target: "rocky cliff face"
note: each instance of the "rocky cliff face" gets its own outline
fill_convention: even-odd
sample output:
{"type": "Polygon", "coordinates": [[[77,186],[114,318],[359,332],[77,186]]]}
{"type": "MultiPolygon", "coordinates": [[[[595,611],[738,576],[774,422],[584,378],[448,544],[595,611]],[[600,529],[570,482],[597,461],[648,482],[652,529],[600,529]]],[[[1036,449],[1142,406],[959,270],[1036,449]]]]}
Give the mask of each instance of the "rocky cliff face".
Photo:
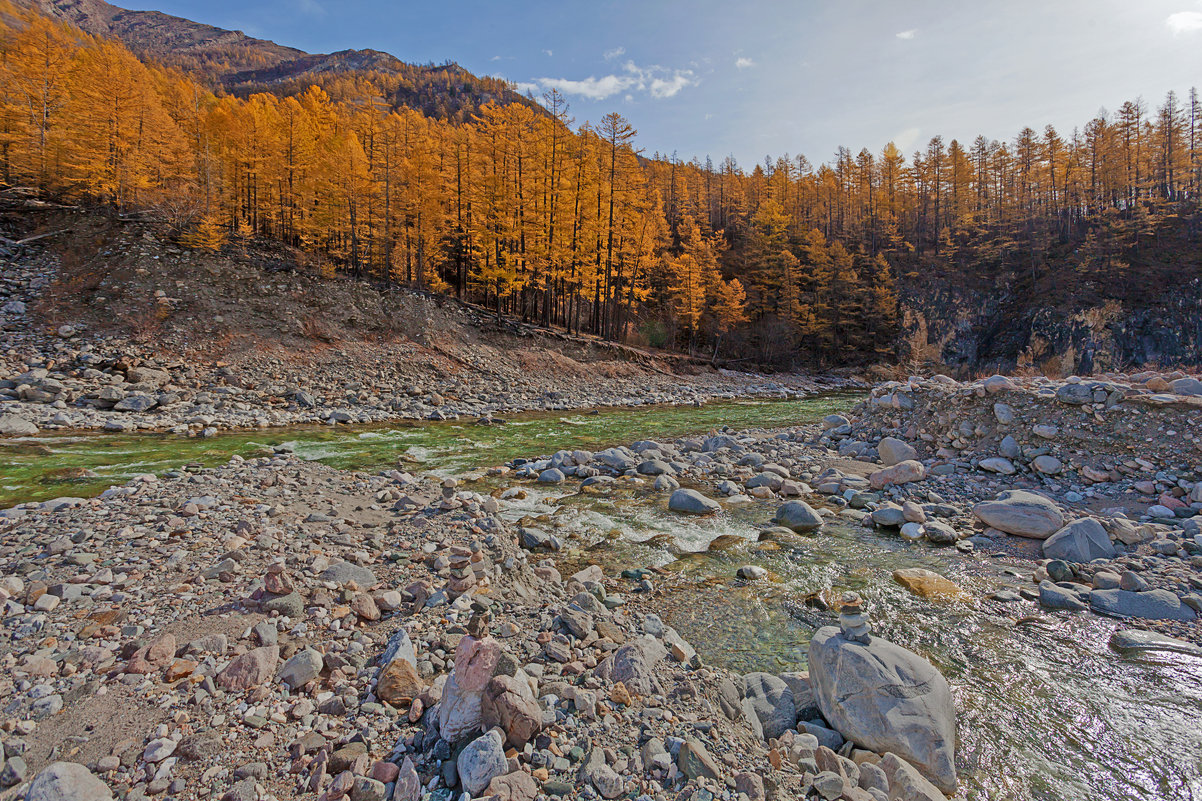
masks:
{"type": "Polygon", "coordinates": [[[1111,299],[1090,303],[1070,303],[1067,308],[1042,306],[1039,298],[1023,296],[1004,284],[986,291],[944,285],[907,287],[901,298],[902,330],[899,348],[902,363],[937,364],[959,373],[987,370],[1007,372],[1028,366],[1059,374],[1084,373],[1143,365],[1194,365],[1202,363],[1202,278],[1196,278],[1167,289],[1155,303],[1137,306],[1111,299]]]}

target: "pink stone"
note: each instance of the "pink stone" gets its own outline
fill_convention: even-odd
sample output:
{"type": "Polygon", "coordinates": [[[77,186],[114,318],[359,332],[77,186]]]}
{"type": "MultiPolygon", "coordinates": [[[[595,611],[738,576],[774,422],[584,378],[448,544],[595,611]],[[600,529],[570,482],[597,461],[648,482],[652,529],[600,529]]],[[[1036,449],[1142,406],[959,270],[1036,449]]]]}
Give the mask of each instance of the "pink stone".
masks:
{"type": "Polygon", "coordinates": [[[395,763],[381,760],[374,763],[371,768],[370,774],[370,778],[386,783],[394,782],[399,775],[400,769],[395,763]]]}
{"type": "Polygon", "coordinates": [[[492,637],[485,637],[478,640],[470,635],[462,637],[456,652],[454,669],[458,686],[463,692],[476,693],[482,692],[493,675],[502,651],[502,645],[492,637]]]}
{"type": "Polygon", "coordinates": [[[217,677],[218,684],[223,688],[229,690],[244,690],[254,688],[272,678],[279,660],[279,646],[265,646],[251,650],[234,659],[217,677]]]}

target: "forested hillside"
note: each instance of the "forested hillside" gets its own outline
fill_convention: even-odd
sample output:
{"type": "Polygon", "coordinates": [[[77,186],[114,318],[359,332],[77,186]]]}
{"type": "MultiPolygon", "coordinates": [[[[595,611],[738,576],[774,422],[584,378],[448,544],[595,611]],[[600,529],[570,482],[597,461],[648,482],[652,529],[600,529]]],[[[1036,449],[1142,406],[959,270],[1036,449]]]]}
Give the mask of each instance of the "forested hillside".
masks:
{"type": "Polygon", "coordinates": [[[476,76],[454,63],[417,65],[406,63],[392,55],[374,50],[345,50],[329,54],[311,54],[267,40],[154,11],[127,10],[100,0],[16,0],[18,6],[39,11],[94,35],[118,40],[141,59],[183,71],[214,91],[227,91],[245,97],[264,90],[283,96],[302,93],[312,84],[320,85],[337,100],[344,86],[356,86],[349,96],[358,98],[367,90],[389,105],[414,108],[427,115],[464,123],[487,102],[522,103],[538,109],[537,104],[517,93],[506,81],[487,76],[476,76]]]}
{"type": "Polygon", "coordinates": [[[407,87],[404,75],[357,70],[276,80],[268,63],[227,95],[178,69],[139,60],[121,44],[7,5],[0,44],[0,179],[69,197],[158,212],[192,247],[216,249],[254,236],[304,247],[324,268],[446,292],[546,325],[781,366],[904,360],[1011,366],[1064,352],[1111,348],[1111,360],[1202,360],[1202,331],[1180,330],[1176,346],[1156,338],[1202,295],[1199,195],[1202,184],[1202,109],[1194,91],[1185,101],[1171,94],[1153,109],[1136,99],[1069,132],[1021,130],[1012,141],[945,142],[940,136],[909,157],[890,143],[879,153],[841,149],[827,165],[785,155],[746,170],[729,157],[719,165],[640,154],[632,124],[617,113],[577,126],[561,96],[549,94],[544,111],[521,102],[447,114],[455,82],[407,106],[394,101],[407,87]],[[1187,300],[1169,315],[1155,313],[1168,298],[1187,300]],[[1085,322],[1073,332],[1057,326],[1076,315],[1085,322]]]}

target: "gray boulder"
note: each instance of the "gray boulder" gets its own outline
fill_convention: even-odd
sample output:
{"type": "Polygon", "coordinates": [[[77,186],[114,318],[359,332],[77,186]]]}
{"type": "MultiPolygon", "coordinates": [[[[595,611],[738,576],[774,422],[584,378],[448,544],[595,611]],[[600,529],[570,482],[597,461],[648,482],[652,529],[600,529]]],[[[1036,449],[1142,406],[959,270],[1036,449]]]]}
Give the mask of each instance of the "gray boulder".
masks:
{"type": "Polygon", "coordinates": [[[1189,377],[1183,377],[1170,382],[1169,386],[1172,392],[1177,395],[1194,396],[1202,396],[1202,382],[1195,378],[1189,377]]]}
{"type": "Polygon", "coordinates": [[[1087,563],[1095,559],[1114,557],[1117,553],[1105,528],[1094,518],[1080,518],[1071,522],[1043,542],[1042,549],[1045,557],[1078,563],[1087,563]]]}
{"type": "Polygon", "coordinates": [[[1041,605],[1050,609],[1060,609],[1072,611],[1079,611],[1087,609],[1087,604],[1082,601],[1075,593],[1048,580],[1043,580],[1039,586],[1039,600],[1041,605]]]}
{"type": "Polygon", "coordinates": [[[507,764],[501,735],[498,730],[494,729],[470,742],[459,755],[456,765],[462,787],[473,798],[480,796],[494,778],[503,775],[507,772],[507,764]]]}
{"type": "Polygon", "coordinates": [[[655,689],[652,668],[667,656],[667,650],[659,641],[652,637],[644,636],[624,645],[617,650],[611,660],[606,660],[598,669],[598,674],[614,682],[621,681],[632,692],[639,695],[652,695],[655,689]]]}
{"type": "Polygon", "coordinates": [[[1195,611],[1182,603],[1179,597],[1171,591],[1164,589],[1151,590],[1143,592],[1133,592],[1121,589],[1095,590],[1090,593],[1090,605],[1094,611],[1107,615],[1155,620],[1193,621],[1198,615],[1195,611]]]}
{"type": "Polygon", "coordinates": [[[319,676],[323,666],[323,658],[321,653],[311,648],[305,648],[295,654],[282,665],[277,674],[277,679],[286,684],[292,689],[296,690],[319,676]]]}
{"type": "Polygon", "coordinates": [[[34,779],[25,795],[26,801],[112,801],[113,796],[108,786],[101,780],[92,774],[84,765],[70,762],[54,762],[41,771],[34,779]]]}
{"type": "Polygon", "coordinates": [[[1056,397],[1060,402],[1071,405],[1083,405],[1093,402],[1093,391],[1092,386],[1085,384],[1065,384],[1056,389],[1056,397]]]}
{"type": "MultiPolygon", "coordinates": [[[[37,434],[39,430],[35,424],[15,415],[14,414],[0,414],[0,435],[9,436],[27,436],[37,434]]],[[[55,763],[58,764],[71,764],[69,763],[55,763]]]]}
{"type": "Polygon", "coordinates": [[[990,526],[1006,533],[1037,539],[1047,539],[1064,525],[1063,515],[1055,504],[1045,497],[1022,490],[1008,490],[999,494],[995,500],[978,503],[973,508],[974,515],[990,526]]]}
{"type": "Polygon", "coordinates": [[[891,466],[904,461],[917,459],[917,451],[914,447],[899,439],[892,437],[885,437],[878,444],[877,448],[881,462],[887,466],[891,466]]]}
{"type": "Polygon", "coordinates": [[[820,528],[823,522],[822,517],[811,507],[803,501],[789,501],[782,505],[778,510],[774,518],[773,522],[797,532],[808,532],[820,528]]]}
{"type": "Polygon", "coordinates": [[[559,468],[550,468],[540,473],[538,477],[538,482],[548,484],[557,484],[561,483],[566,479],[564,474],[559,468]]]}
{"type": "Polygon", "coordinates": [[[784,732],[794,728],[796,724],[796,711],[792,691],[785,681],[771,674],[757,672],[744,675],[744,695],[760,724],[765,740],[778,739],[784,732]]]}
{"type": "Polygon", "coordinates": [[[896,753],[917,767],[927,779],[946,792],[954,792],[957,783],[954,756],[956,729],[955,709],[949,686],[943,676],[927,660],[902,647],[877,637],[870,637],[868,644],[846,639],[837,627],[822,627],[814,634],[809,647],[810,681],[823,716],[844,737],[871,751],[896,753]]]}
{"type": "Polygon", "coordinates": [[[333,564],[320,574],[321,580],[334,582],[340,586],[344,586],[353,582],[361,589],[365,590],[374,586],[377,582],[376,576],[369,568],[349,562],[344,561],[333,564]]]}
{"type": "Polygon", "coordinates": [[[669,509],[681,513],[702,515],[715,513],[721,509],[720,504],[712,499],[706,497],[696,490],[688,489],[677,489],[669,498],[669,509]]]}
{"type": "Polygon", "coordinates": [[[1202,647],[1188,642],[1155,632],[1137,629],[1128,629],[1113,632],[1109,643],[1112,648],[1121,652],[1165,651],[1188,654],[1196,656],[1202,656],[1202,647]]]}

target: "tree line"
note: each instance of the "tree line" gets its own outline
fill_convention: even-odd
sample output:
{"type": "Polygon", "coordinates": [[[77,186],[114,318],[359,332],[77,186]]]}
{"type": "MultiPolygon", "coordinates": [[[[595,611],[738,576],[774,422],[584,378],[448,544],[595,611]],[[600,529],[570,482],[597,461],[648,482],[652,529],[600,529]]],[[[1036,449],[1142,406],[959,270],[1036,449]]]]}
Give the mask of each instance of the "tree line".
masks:
{"type": "Polygon", "coordinates": [[[1163,217],[1197,205],[1202,181],[1202,117],[1195,91],[1184,104],[1171,93],[1155,112],[1135,100],[1063,137],[1049,125],[1041,135],[1026,127],[1011,143],[978,138],[968,147],[936,137],[908,159],[891,143],[878,154],[839,149],[832,162],[815,167],[802,156],[771,158],[747,171],[729,157],[720,164],[640,153],[631,123],[616,112],[577,127],[562,96],[549,92],[540,110],[528,103],[484,104],[476,113],[443,120],[395,103],[385,75],[362,73],[240,97],[214,92],[180,70],[138,60],[122,46],[0,2],[0,179],[125,207],[155,208],[190,246],[219,250],[230,238],[269,237],[313,253],[328,269],[448,293],[539,323],[597,335],[787,365],[888,359],[898,326],[898,285],[929,269],[980,270],[982,264],[1021,265],[1038,275],[1054,242],[1079,243],[1103,265],[1163,217]]]}

